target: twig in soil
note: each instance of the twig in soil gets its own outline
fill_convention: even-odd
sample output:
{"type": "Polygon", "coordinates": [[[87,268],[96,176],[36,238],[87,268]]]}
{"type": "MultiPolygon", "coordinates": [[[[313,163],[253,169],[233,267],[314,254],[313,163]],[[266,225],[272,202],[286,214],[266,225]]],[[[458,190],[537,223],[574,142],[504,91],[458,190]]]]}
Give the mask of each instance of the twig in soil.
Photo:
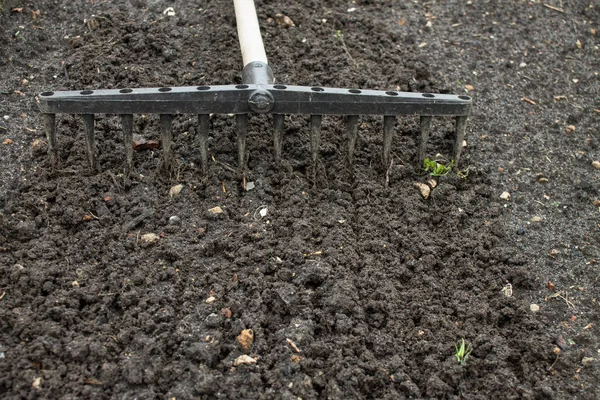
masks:
{"type": "Polygon", "coordinates": [[[341,30],[337,30],[335,35],[333,36],[337,39],[340,40],[342,47],[344,50],[349,59],[354,65],[357,70],[359,67],[358,63],[354,60],[349,51],[345,43],[341,30]]]}
{"type": "Polygon", "coordinates": [[[69,75],[67,69],[66,64],[64,60],[63,61],[62,59],[61,64],[65,78],[66,81],[69,81],[69,75]]]}
{"type": "Polygon", "coordinates": [[[536,105],[536,102],[526,97],[522,97],[521,100],[526,102],[532,105],[536,105]]]}
{"type": "Polygon", "coordinates": [[[547,369],[549,371],[553,369],[553,368],[557,362],[559,358],[559,355],[557,354],[555,359],[551,366],[547,369]]]}
{"type": "Polygon", "coordinates": [[[286,338],[287,343],[298,353],[300,353],[302,352],[292,340],[288,338],[286,338]]]}
{"type": "Polygon", "coordinates": [[[137,226],[139,224],[145,219],[153,215],[155,211],[154,209],[146,209],[138,216],[123,225],[123,229],[124,231],[128,231],[133,228],[137,226]]]}
{"type": "Polygon", "coordinates": [[[568,299],[568,292],[565,291],[565,295],[563,296],[562,297],[562,292],[558,292],[547,297],[544,299],[547,301],[553,298],[559,298],[563,300],[564,300],[568,307],[572,308],[576,308],[574,304],[568,299]]]}
{"type": "Polygon", "coordinates": [[[561,12],[559,13],[564,13],[564,10],[560,8],[547,4],[544,3],[543,6],[554,11],[561,12]]]}
{"type": "Polygon", "coordinates": [[[0,296],[0,300],[1,300],[5,297],[6,293],[6,291],[3,291],[1,295],[0,296]]]}
{"type": "Polygon", "coordinates": [[[393,166],[394,160],[393,162],[393,158],[390,162],[390,164],[386,170],[385,182],[385,186],[386,188],[389,187],[389,180],[390,172],[393,166]]]}

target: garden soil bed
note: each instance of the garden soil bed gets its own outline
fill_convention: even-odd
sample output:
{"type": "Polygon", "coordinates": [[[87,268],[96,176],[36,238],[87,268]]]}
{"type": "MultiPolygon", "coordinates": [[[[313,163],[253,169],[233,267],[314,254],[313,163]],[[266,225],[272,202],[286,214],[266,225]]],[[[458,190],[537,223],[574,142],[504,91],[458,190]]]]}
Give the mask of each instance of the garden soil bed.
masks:
{"type": "MultiPolygon", "coordinates": [[[[354,168],[345,163],[346,138],[342,118],[324,117],[320,162],[312,170],[307,116],[287,117],[282,166],[272,163],[271,122],[267,116],[251,118],[247,177],[256,187],[246,191],[236,165],[234,117],[214,115],[211,120],[210,167],[206,176],[199,171],[195,115],[179,115],[174,120],[176,167],[170,175],[160,170],[161,149],[134,152],[135,173],[123,176],[124,149],[117,116],[96,116],[99,173],[87,172],[82,120],[70,115],[57,116],[61,166],[51,169],[36,95],[48,90],[174,86],[240,83],[241,63],[231,1],[5,1],[0,26],[0,398],[278,399],[443,398],[488,399],[597,399],[600,395],[600,281],[599,171],[591,163],[600,159],[599,34],[600,8],[594,1],[356,1],[256,1],[268,56],[278,83],[465,94],[475,99],[460,171],[438,178],[427,200],[414,185],[432,179],[416,162],[418,118],[398,118],[392,153],[394,164],[387,170],[381,166],[382,123],[379,117],[362,119],[354,168]],[[462,365],[455,359],[455,343],[464,337],[473,350],[462,365]],[[244,329],[254,333],[244,349],[237,339],[244,329]],[[277,13],[290,17],[296,26],[286,27],[277,13]],[[237,365],[244,354],[256,363],[237,365]],[[171,6],[175,16],[162,13],[171,6]]],[[[450,158],[453,120],[435,117],[428,155],[450,158]]],[[[158,122],[155,115],[137,115],[133,133],[149,139],[158,139],[158,122]]]]}

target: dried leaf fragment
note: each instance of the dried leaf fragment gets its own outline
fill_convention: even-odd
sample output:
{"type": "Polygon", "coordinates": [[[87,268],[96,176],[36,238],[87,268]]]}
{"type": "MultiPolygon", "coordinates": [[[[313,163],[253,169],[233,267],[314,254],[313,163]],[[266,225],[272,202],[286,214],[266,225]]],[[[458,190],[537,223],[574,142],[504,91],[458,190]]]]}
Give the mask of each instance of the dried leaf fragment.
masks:
{"type": "Polygon", "coordinates": [[[234,366],[245,365],[249,365],[256,364],[257,360],[247,355],[242,355],[235,359],[235,360],[233,364],[234,366]]]}
{"type": "Polygon", "coordinates": [[[237,337],[237,341],[240,346],[244,351],[248,352],[251,348],[253,343],[254,337],[254,333],[252,329],[244,329],[237,337]]]}
{"type": "Polygon", "coordinates": [[[4,145],[8,145],[13,144],[13,141],[10,139],[8,138],[4,140],[3,143],[4,145]]]}
{"type": "Polygon", "coordinates": [[[565,129],[565,130],[567,134],[571,134],[576,131],[576,126],[574,125],[568,125],[565,129]]]}

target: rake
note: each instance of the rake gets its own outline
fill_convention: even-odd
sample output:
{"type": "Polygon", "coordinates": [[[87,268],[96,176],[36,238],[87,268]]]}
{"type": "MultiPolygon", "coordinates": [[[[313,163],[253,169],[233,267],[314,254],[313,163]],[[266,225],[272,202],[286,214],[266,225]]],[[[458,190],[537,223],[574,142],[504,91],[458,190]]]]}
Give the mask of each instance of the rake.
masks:
{"type": "Polygon", "coordinates": [[[64,113],[81,115],[84,125],[87,158],[90,170],[96,171],[96,163],[94,131],[95,114],[115,114],[120,116],[126,157],[126,172],[132,171],[133,164],[133,114],[159,114],[163,164],[168,170],[172,166],[174,155],[172,149],[172,119],[175,114],[198,114],[197,140],[203,172],[208,170],[208,139],[211,114],[235,114],[238,155],[238,167],[244,172],[246,168],[246,149],[248,118],[251,114],[272,114],[274,158],[278,164],[281,159],[285,114],[310,114],[310,148],[314,175],[321,139],[321,123],[323,115],[345,115],[348,139],[347,158],[352,166],[361,115],[383,115],[383,140],[382,161],[385,169],[389,167],[395,120],[398,115],[420,115],[420,138],[418,154],[419,165],[423,165],[433,116],[455,116],[455,131],[453,155],[454,165],[458,165],[472,103],[470,96],[424,93],[299,86],[275,84],[272,69],[268,64],[253,0],[234,0],[237,28],[243,61],[242,84],[186,87],[172,87],[102,90],[64,91],[47,91],[40,94],[40,108],[43,114],[49,154],[52,165],[56,165],[59,158],[56,131],[56,114],[64,113]]]}

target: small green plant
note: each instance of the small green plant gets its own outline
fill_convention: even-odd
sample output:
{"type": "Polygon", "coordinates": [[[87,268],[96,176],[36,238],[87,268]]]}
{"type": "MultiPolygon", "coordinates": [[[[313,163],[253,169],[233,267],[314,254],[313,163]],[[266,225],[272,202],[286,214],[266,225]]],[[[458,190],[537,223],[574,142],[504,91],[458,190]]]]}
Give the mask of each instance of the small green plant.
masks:
{"type": "Polygon", "coordinates": [[[437,177],[447,175],[452,169],[454,165],[454,159],[447,165],[441,164],[435,160],[431,160],[427,157],[424,161],[424,165],[425,171],[430,173],[431,176],[437,177]]]}
{"type": "Polygon", "coordinates": [[[343,38],[343,34],[342,34],[341,30],[337,30],[335,34],[334,35],[335,39],[340,40],[343,38]]]}
{"type": "Polygon", "coordinates": [[[470,343],[466,342],[464,338],[461,338],[461,341],[455,344],[455,356],[457,360],[461,365],[465,364],[467,359],[471,353],[471,347],[470,343]],[[460,347],[459,345],[460,342],[460,347]]]}

